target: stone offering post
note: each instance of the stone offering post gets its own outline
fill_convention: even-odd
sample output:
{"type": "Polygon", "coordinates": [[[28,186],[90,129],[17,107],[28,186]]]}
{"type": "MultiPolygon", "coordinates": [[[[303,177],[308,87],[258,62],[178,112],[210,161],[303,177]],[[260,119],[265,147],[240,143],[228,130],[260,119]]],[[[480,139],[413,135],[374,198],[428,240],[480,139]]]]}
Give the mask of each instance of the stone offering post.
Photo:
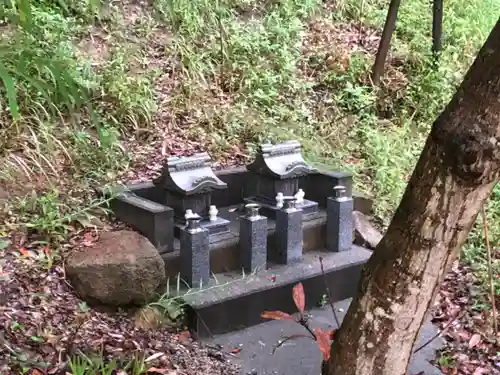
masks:
{"type": "Polygon", "coordinates": [[[247,204],[245,207],[245,215],[240,217],[240,236],[239,236],[241,256],[241,264],[244,270],[249,273],[266,268],[267,260],[267,235],[268,229],[267,224],[267,217],[259,215],[259,210],[260,206],[256,204],[247,204]]]}
{"type": "Polygon", "coordinates": [[[201,218],[197,215],[193,215],[187,218],[187,225],[180,230],[180,268],[181,278],[191,287],[207,286],[209,281],[210,273],[209,237],[209,231],[200,225],[201,218]]]}
{"type": "Polygon", "coordinates": [[[353,222],[352,218],[353,206],[353,198],[346,196],[346,190],[344,186],[334,186],[335,196],[327,198],[327,231],[326,242],[327,250],[334,252],[346,251],[352,249],[353,237],[353,222]]]}
{"type": "Polygon", "coordinates": [[[302,257],[303,245],[303,213],[301,209],[296,207],[295,197],[286,197],[283,209],[276,211],[276,220],[275,243],[276,244],[275,255],[276,259],[272,259],[281,264],[289,264],[295,262],[300,261],[302,257]]]}

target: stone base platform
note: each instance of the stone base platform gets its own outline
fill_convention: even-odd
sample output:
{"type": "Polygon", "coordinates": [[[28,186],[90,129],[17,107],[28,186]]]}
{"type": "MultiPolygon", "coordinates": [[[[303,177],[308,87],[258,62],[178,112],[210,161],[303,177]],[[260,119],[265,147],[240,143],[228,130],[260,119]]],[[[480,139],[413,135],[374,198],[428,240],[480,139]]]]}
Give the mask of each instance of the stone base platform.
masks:
{"type": "Polygon", "coordinates": [[[292,297],[292,289],[298,282],[302,282],[306,296],[306,309],[316,307],[321,301],[325,292],[325,277],[329,287],[333,301],[338,301],[352,297],[356,294],[361,269],[373,252],[360,247],[353,246],[352,250],[338,253],[334,253],[323,251],[311,251],[304,254],[302,261],[291,265],[275,265],[266,270],[262,270],[255,274],[242,277],[241,273],[216,274],[212,284],[202,291],[193,290],[183,297],[187,305],[187,318],[188,326],[195,337],[203,338],[234,331],[259,324],[264,321],[259,314],[266,310],[280,310],[291,314],[297,312],[292,297]],[[325,274],[321,272],[319,257],[322,257],[325,274]]]}

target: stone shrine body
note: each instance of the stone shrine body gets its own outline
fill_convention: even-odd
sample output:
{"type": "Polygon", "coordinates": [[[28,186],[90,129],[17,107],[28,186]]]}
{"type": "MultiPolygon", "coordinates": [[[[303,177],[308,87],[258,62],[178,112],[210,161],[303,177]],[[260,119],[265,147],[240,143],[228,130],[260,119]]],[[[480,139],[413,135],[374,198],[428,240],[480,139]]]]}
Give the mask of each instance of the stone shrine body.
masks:
{"type": "Polygon", "coordinates": [[[179,277],[191,288],[201,288],[199,292],[185,294],[190,328],[200,336],[231,331],[260,323],[260,312],[267,310],[294,312],[291,289],[298,281],[303,283],[310,308],[322,300],[326,280],[334,301],[352,297],[355,292],[361,268],[371,254],[368,250],[353,245],[352,213],[354,204],[352,193],[352,175],[342,172],[321,172],[307,164],[302,157],[300,144],[294,140],[275,145],[265,144],[260,146],[254,161],[245,168],[232,168],[213,172],[208,153],[201,153],[188,157],[175,157],[167,158],[161,175],[153,181],[129,185],[121,189],[111,205],[115,215],[148,238],[156,247],[165,261],[167,275],[171,278],[179,277]],[[234,309],[243,310],[246,314],[231,314],[234,309]],[[321,270],[320,258],[323,264],[324,274],[321,270]]]}

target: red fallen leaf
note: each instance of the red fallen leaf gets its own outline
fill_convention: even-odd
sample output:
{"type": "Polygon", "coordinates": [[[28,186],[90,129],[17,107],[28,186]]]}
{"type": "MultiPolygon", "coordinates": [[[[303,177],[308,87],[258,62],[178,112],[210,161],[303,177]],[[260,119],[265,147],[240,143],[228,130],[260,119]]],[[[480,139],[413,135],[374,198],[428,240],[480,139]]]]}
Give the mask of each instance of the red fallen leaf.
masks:
{"type": "Polygon", "coordinates": [[[293,299],[297,308],[301,315],[302,314],[304,313],[305,305],[305,296],[303,286],[300,282],[294,286],[293,289],[293,299]]]}
{"type": "Polygon", "coordinates": [[[324,361],[328,361],[330,357],[330,346],[329,333],[322,330],[318,328],[317,327],[314,331],[314,332],[316,336],[316,342],[317,342],[321,352],[322,352],[324,361]]]}
{"type": "Polygon", "coordinates": [[[281,311],[265,311],[261,313],[261,317],[265,319],[282,320],[294,320],[292,316],[288,314],[281,311]]]}
{"type": "Polygon", "coordinates": [[[237,354],[241,352],[241,348],[240,347],[236,347],[232,349],[231,352],[233,354],[237,354]]]}
{"type": "Polygon", "coordinates": [[[277,276],[273,275],[269,277],[269,280],[273,282],[276,282],[276,277],[277,276]]]}
{"type": "Polygon", "coordinates": [[[87,232],[83,235],[83,239],[82,244],[87,247],[89,247],[93,245],[94,240],[93,236],[91,232],[87,232]]]}
{"type": "Polygon", "coordinates": [[[31,374],[32,375],[42,375],[42,371],[41,373],[38,369],[34,368],[36,369],[32,369],[31,374]]]}
{"type": "Polygon", "coordinates": [[[24,256],[28,256],[30,255],[29,251],[24,248],[20,248],[18,251],[24,256]]]}
{"type": "Polygon", "coordinates": [[[44,246],[46,247],[42,247],[44,248],[42,249],[45,254],[45,255],[50,256],[51,254],[51,250],[48,246],[44,246]]]}
{"type": "Polygon", "coordinates": [[[184,331],[180,333],[179,332],[178,339],[181,340],[188,340],[190,337],[190,332],[186,330],[187,331],[184,331]]]}
{"type": "MultiPolygon", "coordinates": [[[[332,330],[328,331],[328,334],[331,341],[333,341],[335,339],[335,335],[337,331],[335,328],[334,330],[332,330]]],[[[417,375],[419,375],[418,373],[417,375]]]]}
{"type": "Polygon", "coordinates": [[[471,339],[469,341],[469,345],[468,343],[469,348],[472,348],[476,346],[481,340],[481,335],[476,333],[477,334],[472,335],[471,339]]]}

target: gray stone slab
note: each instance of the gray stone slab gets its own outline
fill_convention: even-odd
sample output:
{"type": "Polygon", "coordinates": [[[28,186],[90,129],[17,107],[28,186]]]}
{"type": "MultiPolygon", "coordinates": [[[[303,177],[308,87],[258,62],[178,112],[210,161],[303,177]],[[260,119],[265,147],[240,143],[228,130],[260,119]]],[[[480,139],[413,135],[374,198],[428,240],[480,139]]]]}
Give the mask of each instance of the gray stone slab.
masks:
{"type": "Polygon", "coordinates": [[[348,197],[339,198],[335,197],[329,197],[327,200],[327,227],[326,246],[328,250],[336,252],[349,250],[353,240],[353,221],[352,217],[353,207],[353,202],[352,198],[348,197]]]}
{"type": "Polygon", "coordinates": [[[274,267],[244,278],[236,280],[226,285],[220,285],[216,288],[210,288],[200,293],[195,293],[185,296],[186,303],[196,308],[200,308],[204,306],[213,304],[213,301],[221,301],[233,299],[235,295],[246,294],[250,294],[262,291],[264,289],[272,289],[281,286],[287,285],[291,282],[298,280],[315,277],[322,274],[319,256],[321,256],[323,265],[325,272],[345,269],[351,266],[364,264],[371,255],[371,252],[363,248],[353,245],[351,251],[335,253],[327,252],[309,252],[304,255],[304,261],[293,263],[290,265],[278,265],[274,267]],[[269,281],[275,278],[273,282],[269,281]]]}
{"type": "Polygon", "coordinates": [[[196,287],[208,284],[210,279],[210,269],[209,236],[208,230],[200,226],[199,223],[189,218],[188,227],[181,229],[180,248],[180,260],[181,278],[190,286],[196,287]]]}
{"type": "Polygon", "coordinates": [[[173,210],[169,207],[131,193],[125,192],[112,201],[111,206],[116,216],[125,221],[139,232],[148,238],[154,246],[158,249],[159,253],[171,252],[174,251],[174,229],[173,210]]]}
{"type": "Polygon", "coordinates": [[[300,261],[302,257],[303,249],[303,217],[302,210],[298,209],[293,206],[276,211],[275,254],[270,258],[274,261],[280,264],[287,264],[300,261]]]}
{"type": "Polygon", "coordinates": [[[261,269],[265,269],[267,265],[267,217],[258,214],[258,206],[246,205],[248,206],[246,215],[240,218],[240,239],[241,265],[246,272],[249,273],[261,269]]]}
{"type": "MultiPolygon", "coordinates": [[[[275,346],[283,337],[295,334],[308,334],[302,326],[290,321],[270,321],[243,330],[222,335],[218,335],[205,341],[208,345],[220,345],[229,352],[238,346],[241,350],[239,353],[230,357],[230,361],[236,362],[242,366],[241,374],[264,375],[321,375],[321,354],[316,343],[311,340],[303,338],[287,342],[273,353],[275,346]]],[[[425,375],[441,375],[441,371],[431,365],[429,361],[435,359],[435,351],[442,347],[443,341],[438,338],[414,356],[409,366],[409,374],[413,375],[423,371],[425,375]]],[[[337,328],[331,311],[329,307],[315,309],[310,311],[311,317],[311,326],[328,330],[337,328]]],[[[437,328],[428,321],[423,325],[416,348],[436,334],[437,328]]],[[[351,299],[347,299],[334,304],[338,316],[341,321],[346,313],[351,299]]]]}

